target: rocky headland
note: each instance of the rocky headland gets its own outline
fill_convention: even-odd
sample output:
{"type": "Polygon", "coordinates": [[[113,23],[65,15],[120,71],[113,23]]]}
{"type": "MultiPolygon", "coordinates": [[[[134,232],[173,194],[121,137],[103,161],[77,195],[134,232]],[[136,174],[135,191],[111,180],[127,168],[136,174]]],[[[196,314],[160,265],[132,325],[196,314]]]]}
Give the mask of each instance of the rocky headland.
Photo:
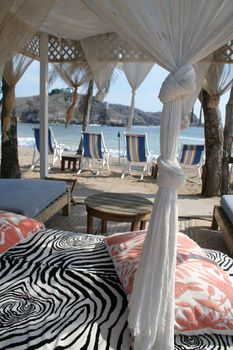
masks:
{"type": "MultiPolygon", "coordinates": [[[[127,124],[130,111],[130,106],[127,106],[119,104],[109,104],[106,102],[99,102],[96,97],[93,96],[90,117],[90,124],[95,124],[111,126],[120,126],[125,127],[127,124]]],[[[29,97],[21,97],[16,99],[16,109],[15,109],[18,122],[27,123],[39,123],[39,96],[31,96],[29,97]]],[[[48,110],[49,116],[49,122],[54,123],[65,123],[66,111],[70,103],[70,96],[64,91],[53,92],[49,94],[49,106],[48,110]]],[[[146,112],[136,108],[133,123],[133,125],[143,126],[154,125],[160,125],[160,120],[161,112],[146,112]]],[[[74,124],[82,124],[85,101],[85,96],[80,94],[79,99],[78,107],[76,108],[72,122],[74,124]]],[[[193,126],[198,126],[198,121],[195,115],[193,126]]]]}

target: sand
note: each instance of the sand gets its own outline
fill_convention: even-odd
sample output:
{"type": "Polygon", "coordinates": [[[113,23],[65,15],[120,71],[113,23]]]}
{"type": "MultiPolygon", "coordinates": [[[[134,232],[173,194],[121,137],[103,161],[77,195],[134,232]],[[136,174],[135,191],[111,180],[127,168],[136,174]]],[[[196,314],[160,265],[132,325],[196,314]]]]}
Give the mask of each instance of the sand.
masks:
{"type": "MultiPolygon", "coordinates": [[[[133,169],[132,174],[127,174],[123,180],[121,180],[122,166],[122,158],[119,163],[119,158],[115,157],[110,157],[109,164],[110,162],[110,172],[106,169],[103,170],[97,178],[87,167],[81,174],[78,175],[79,182],[99,187],[99,189],[108,191],[108,186],[113,186],[113,182],[121,186],[123,185],[129,188],[129,192],[138,191],[138,187],[142,188],[149,193],[155,193],[157,190],[157,180],[149,176],[144,176],[143,181],[140,181],[140,176],[139,169],[133,169]],[[133,189],[130,187],[134,186],[133,189]]],[[[19,161],[21,172],[21,178],[40,178],[39,167],[35,168],[34,171],[29,170],[32,162],[33,149],[28,147],[20,147],[19,148],[19,161]]],[[[187,177],[187,181],[185,186],[179,190],[179,195],[200,195],[201,189],[201,182],[196,175],[195,171],[191,169],[187,169],[186,173],[187,177]]],[[[50,170],[48,175],[51,177],[60,177],[73,178],[77,176],[73,171],[66,169],[62,173],[60,163],[58,160],[50,170]]],[[[51,156],[49,156],[49,160],[51,160],[51,156]]]]}
{"type": "MultiPolygon", "coordinates": [[[[45,223],[47,228],[58,229],[63,229],[76,232],[86,232],[86,211],[84,203],[84,199],[88,196],[102,191],[117,192],[128,192],[140,195],[149,199],[153,202],[156,198],[156,193],[158,189],[157,180],[150,176],[145,176],[142,182],[138,171],[121,179],[122,165],[122,160],[114,157],[110,157],[110,171],[105,169],[96,177],[89,169],[85,170],[79,175],[70,170],[61,171],[61,165],[59,161],[54,165],[49,172],[49,177],[68,179],[78,178],[78,184],[75,191],[75,195],[78,205],[72,206],[70,217],[66,218],[60,212],[45,223]]],[[[227,247],[220,232],[214,231],[210,229],[214,204],[219,204],[219,197],[205,198],[201,197],[201,180],[198,178],[196,170],[192,168],[187,168],[185,172],[187,179],[186,184],[178,192],[179,229],[187,234],[199,243],[202,247],[210,249],[216,249],[229,254],[227,247]]],[[[30,169],[32,159],[33,149],[26,147],[19,147],[19,161],[22,174],[22,178],[40,179],[39,167],[32,171],[30,169]]],[[[108,223],[108,229],[107,234],[118,232],[124,232],[130,229],[130,225],[126,223],[108,223]]],[[[98,219],[94,219],[95,232],[99,233],[100,223],[98,219]]]]}
{"type": "MultiPolygon", "coordinates": [[[[99,191],[122,192],[128,192],[141,194],[147,198],[153,200],[158,188],[157,185],[157,180],[149,176],[145,176],[143,181],[140,181],[139,173],[136,171],[131,175],[127,175],[121,180],[122,164],[122,158],[119,164],[119,159],[114,157],[110,157],[110,172],[105,169],[97,177],[90,171],[88,169],[84,171],[79,175],[75,174],[72,170],[61,171],[60,164],[58,160],[49,172],[49,176],[52,177],[66,178],[71,179],[77,177],[79,185],[75,195],[81,197],[85,197],[91,194],[99,191]]],[[[196,169],[189,167],[184,170],[187,178],[185,186],[179,189],[178,194],[179,215],[183,217],[207,217],[211,218],[214,205],[219,203],[219,197],[205,198],[201,197],[201,181],[197,175],[196,169]]],[[[33,149],[28,147],[19,147],[19,161],[22,174],[22,178],[40,178],[39,167],[37,167],[34,171],[30,171],[30,168],[32,160],[33,149]]]]}

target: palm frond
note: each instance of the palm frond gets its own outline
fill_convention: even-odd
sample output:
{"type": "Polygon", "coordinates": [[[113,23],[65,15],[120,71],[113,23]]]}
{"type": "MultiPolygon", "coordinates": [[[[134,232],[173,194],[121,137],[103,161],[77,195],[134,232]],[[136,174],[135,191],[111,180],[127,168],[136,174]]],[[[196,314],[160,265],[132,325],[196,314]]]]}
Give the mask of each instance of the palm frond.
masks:
{"type": "Polygon", "coordinates": [[[49,75],[49,81],[51,85],[56,80],[58,76],[59,77],[69,86],[72,88],[88,85],[88,83],[92,78],[91,72],[87,63],[82,63],[73,62],[69,63],[54,63],[49,75]]]}

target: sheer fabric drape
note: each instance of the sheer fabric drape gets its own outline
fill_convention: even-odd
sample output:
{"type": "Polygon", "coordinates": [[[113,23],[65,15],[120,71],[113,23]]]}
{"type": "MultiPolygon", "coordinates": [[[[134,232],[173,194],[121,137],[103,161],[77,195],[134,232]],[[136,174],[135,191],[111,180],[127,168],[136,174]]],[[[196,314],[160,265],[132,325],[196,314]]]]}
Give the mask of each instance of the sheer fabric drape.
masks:
{"type": "Polygon", "coordinates": [[[94,79],[99,91],[102,91],[105,87],[112,74],[114,69],[116,66],[118,62],[118,60],[109,60],[108,57],[105,61],[102,57],[100,59],[99,51],[99,47],[100,46],[96,45],[95,39],[96,38],[93,37],[82,40],[81,43],[82,47],[86,58],[94,79]]]}
{"type": "Polygon", "coordinates": [[[171,72],[163,84],[159,96],[164,105],[161,117],[161,155],[158,160],[159,172],[158,182],[159,186],[146,239],[141,257],[130,304],[129,325],[133,329],[135,338],[134,346],[136,350],[161,350],[174,349],[174,275],[176,260],[177,206],[177,188],[184,183],[184,175],[177,162],[176,155],[182,115],[184,111],[185,100],[192,100],[196,92],[196,73],[193,65],[220,47],[228,40],[232,38],[233,28],[233,9],[231,0],[171,0],[134,0],[133,5],[131,0],[120,1],[116,0],[81,0],[90,8],[117,33],[143,51],[153,60],[171,72]]]}
{"type": "Polygon", "coordinates": [[[15,87],[17,83],[23,75],[33,60],[20,54],[16,54],[11,60],[7,62],[4,69],[3,76],[7,83],[9,87],[9,89],[6,100],[5,107],[5,113],[6,113],[3,117],[3,131],[2,129],[3,142],[5,142],[7,138],[7,132],[10,126],[11,119],[12,115],[15,105],[15,87]]]}
{"type": "Polygon", "coordinates": [[[130,62],[128,63],[126,62],[123,63],[123,68],[127,79],[132,91],[131,105],[127,129],[129,130],[132,126],[133,119],[135,106],[135,97],[136,91],[141,84],[144,80],[151,70],[154,64],[155,63],[150,63],[130,62]]]}
{"type": "Polygon", "coordinates": [[[219,102],[221,96],[227,92],[231,87],[233,82],[233,65],[231,64],[223,64],[213,63],[215,64],[211,64],[203,84],[203,89],[204,89],[208,92],[211,97],[210,103],[210,107],[214,108],[218,106],[219,102]]]}
{"type": "Polygon", "coordinates": [[[66,117],[66,122],[65,126],[67,127],[68,123],[72,120],[76,106],[77,108],[78,101],[78,90],[81,86],[85,86],[92,79],[92,75],[89,66],[84,63],[80,63],[75,62],[71,63],[59,63],[53,64],[53,69],[50,74],[50,82],[53,82],[57,75],[73,90],[71,102],[67,110],[66,117]]]}
{"type": "Polygon", "coordinates": [[[56,0],[0,0],[0,75],[3,71],[3,65],[12,57],[13,53],[16,53],[32,36],[38,29],[48,14],[55,1],[56,0]]]}

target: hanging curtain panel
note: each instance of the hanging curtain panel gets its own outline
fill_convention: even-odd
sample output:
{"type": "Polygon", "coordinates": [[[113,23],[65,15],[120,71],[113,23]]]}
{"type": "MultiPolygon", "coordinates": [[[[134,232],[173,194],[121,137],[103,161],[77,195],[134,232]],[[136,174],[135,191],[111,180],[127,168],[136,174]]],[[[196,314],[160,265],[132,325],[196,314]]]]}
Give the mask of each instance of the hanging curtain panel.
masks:
{"type": "Polygon", "coordinates": [[[55,0],[24,0],[20,1],[16,0],[0,0],[0,66],[5,64],[13,55],[15,53],[26,44],[26,43],[33,35],[39,28],[41,24],[47,16],[50,10],[55,2],[55,0]]]}
{"type": "Polygon", "coordinates": [[[6,101],[5,114],[3,117],[3,124],[2,137],[4,143],[7,138],[7,132],[10,127],[11,119],[13,111],[15,107],[15,87],[17,83],[21,78],[33,60],[31,58],[24,56],[20,54],[16,54],[13,58],[6,63],[4,67],[3,77],[7,82],[9,89],[6,101]]]}
{"type": "Polygon", "coordinates": [[[149,73],[154,65],[154,63],[153,62],[149,63],[133,62],[124,62],[123,65],[124,71],[127,79],[132,89],[137,90],[137,89],[141,84],[149,73]]]}
{"type": "Polygon", "coordinates": [[[205,89],[209,94],[211,96],[210,107],[217,107],[219,103],[220,97],[224,94],[231,88],[233,81],[233,65],[231,64],[223,64],[213,63],[210,67],[207,74],[203,84],[203,89],[205,89]]]}
{"type": "Polygon", "coordinates": [[[128,62],[124,62],[123,65],[124,71],[129,84],[132,90],[131,106],[130,111],[128,123],[128,129],[130,129],[132,125],[133,121],[134,112],[135,106],[135,95],[136,91],[141,84],[144,80],[151,70],[154,64],[155,63],[148,63],[132,62],[126,63],[128,62]]]}
{"type": "MultiPolygon", "coordinates": [[[[118,63],[119,57],[114,55],[114,50],[112,50],[113,44],[112,40],[109,40],[109,35],[100,35],[102,36],[92,37],[88,38],[81,41],[81,44],[91,71],[95,82],[99,90],[100,91],[104,89],[111,76],[116,65],[118,63]],[[105,42],[106,46],[102,44],[105,42]],[[110,46],[107,45],[109,42],[110,46]]],[[[120,45],[120,39],[119,41],[119,47],[120,45]]]]}
{"type": "Polygon", "coordinates": [[[82,0],[85,4],[97,14],[115,32],[142,51],[155,62],[171,72],[162,85],[159,96],[163,104],[163,109],[161,117],[161,133],[160,138],[161,155],[158,161],[159,171],[158,188],[151,219],[137,273],[130,304],[129,325],[134,332],[134,350],[170,350],[174,348],[174,276],[176,261],[177,208],[177,189],[184,184],[185,178],[176,158],[177,150],[177,143],[180,133],[181,118],[184,111],[184,99],[192,100],[196,93],[196,71],[192,65],[203,59],[232,38],[233,28],[233,8],[231,0],[162,0],[133,0],[119,0],[82,0]]]}

